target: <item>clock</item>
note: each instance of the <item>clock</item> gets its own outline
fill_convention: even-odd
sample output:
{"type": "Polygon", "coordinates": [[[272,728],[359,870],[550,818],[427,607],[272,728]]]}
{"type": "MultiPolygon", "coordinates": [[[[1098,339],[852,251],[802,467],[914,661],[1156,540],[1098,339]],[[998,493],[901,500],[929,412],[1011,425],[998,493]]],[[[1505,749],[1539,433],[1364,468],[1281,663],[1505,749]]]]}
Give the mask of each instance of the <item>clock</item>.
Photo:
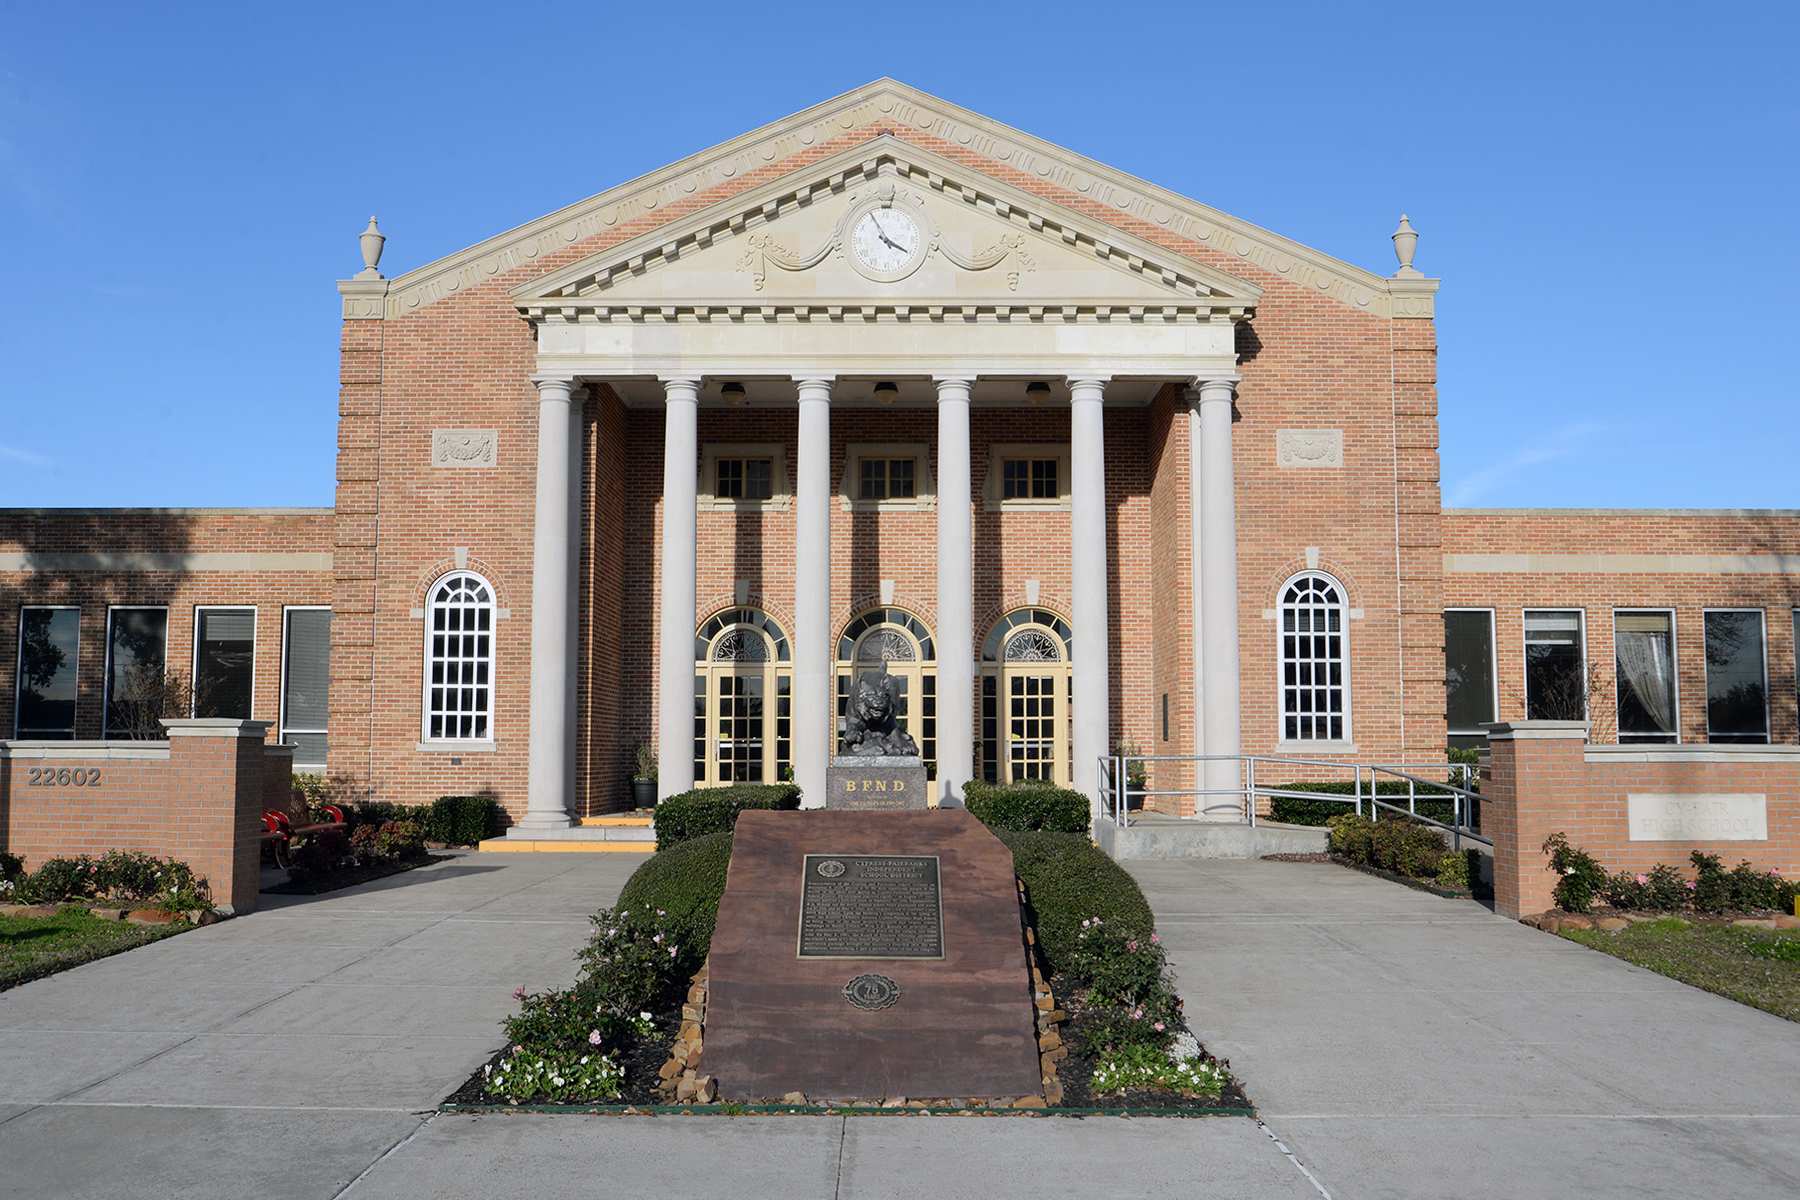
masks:
{"type": "Polygon", "coordinates": [[[883,205],[869,208],[854,218],[848,230],[852,261],[863,274],[879,281],[895,281],[909,274],[922,262],[927,248],[924,234],[915,218],[904,210],[883,205]]]}

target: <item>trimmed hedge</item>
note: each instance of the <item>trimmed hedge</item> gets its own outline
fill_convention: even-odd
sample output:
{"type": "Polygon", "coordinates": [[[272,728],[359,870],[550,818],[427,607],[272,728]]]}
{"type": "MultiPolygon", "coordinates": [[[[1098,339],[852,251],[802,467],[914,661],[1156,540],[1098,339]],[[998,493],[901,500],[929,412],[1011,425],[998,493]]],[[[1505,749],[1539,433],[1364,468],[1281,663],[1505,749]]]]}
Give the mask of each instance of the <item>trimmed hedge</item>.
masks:
{"type": "Polygon", "coordinates": [[[664,850],[690,839],[734,829],[739,813],[747,809],[766,810],[791,810],[799,808],[802,790],[794,783],[765,784],[737,784],[719,788],[701,788],[671,796],[659,802],[653,812],[658,850],[664,850]]]}
{"type": "Polygon", "coordinates": [[[1088,798],[1079,792],[1038,781],[1024,781],[1003,785],[977,781],[964,784],[963,794],[967,810],[991,829],[1028,831],[1039,830],[1062,833],[1085,834],[1090,831],[1091,813],[1088,798]]]}
{"type": "Polygon", "coordinates": [[[1037,946],[1053,972],[1073,963],[1083,920],[1098,915],[1110,930],[1145,937],[1154,931],[1154,916],[1137,882],[1118,864],[1093,845],[1084,835],[1044,831],[995,830],[996,836],[1012,850],[1015,871],[1025,885],[1027,906],[1037,934],[1037,946]]]}
{"type": "Polygon", "coordinates": [[[638,867],[622,889],[614,911],[663,910],[681,946],[692,949],[697,959],[703,959],[708,951],[727,874],[732,847],[732,832],[726,831],[697,836],[656,853],[638,867]]]}
{"type": "MultiPolygon", "coordinates": [[[[1353,804],[1330,801],[1275,796],[1271,801],[1270,821],[1311,826],[1326,826],[1332,817],[1355,812],[1353,804]]],[[[1354,797],[1357,791],[1353,781],[1303,781],[1268,785],[1288,790],[1354,797]]],[[[1453,819],[1453,803],[1448,799],[1426,799],[1422,795],[1415,806],[1419,815],[1448,823],[1453,819]]],[[[1389,803],[1404,799],[1408,792],[1408,785],[1405,781],[1387,780],[1377,784],[1375,795],[1389,803]]],[[[1364,783],[1363,795],[1368,796],[1368,782],[1364,783]]]]}
{"type": "Polygon", "coordinates": [[[497,801],[490,795],[450,795],[437,798],[422,817],[425,839],[452,845],[475,845],[484,839],[500,834],[503,823],[503,812],[497,801]]]}

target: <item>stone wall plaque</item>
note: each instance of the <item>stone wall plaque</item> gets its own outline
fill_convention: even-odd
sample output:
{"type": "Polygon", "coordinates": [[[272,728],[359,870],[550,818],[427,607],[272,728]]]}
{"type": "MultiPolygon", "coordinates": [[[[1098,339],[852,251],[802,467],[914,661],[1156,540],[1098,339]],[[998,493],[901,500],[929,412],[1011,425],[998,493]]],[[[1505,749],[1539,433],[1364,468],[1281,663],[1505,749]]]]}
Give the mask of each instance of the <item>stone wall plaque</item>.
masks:
{"type": "Polygon", "coordinates": [[[1646,794],[1632,793],[1627,795],[1629,839],[1635,841],[1706,842],[1727,841],[1764,841],[1768,840],[1766,796],[1762,794],[1646,794]]]}
{"type": "MultiPolygon", "coordinates": [[[[710,955],[704,1062],[726,1100],[777,1099],[796,1090],[815,1100],[950,1097],[1012,1097],[1043,1093],[1030,981],[1011,854],[1001,841],[961,808],[923,812],[747,811],[739,817],[710,955]],[[849,879],[854,859],[885,863],[927,862],[936,865],[941,957],[854,959],[797,955],[796,938],[803,925],[803,883],[806,871],[825,881],[849,879]]],[[[926,892],[917,875],[904,885],[916,899],[926,892]]]]}
{"type": "Polygon", "coordinates": [[[1344,465],[1342,429],[1279,429],[1276,438],[1276,465],[1283,468],[1340,468],[1344,465]]]}
{"type": "Polygon", "coordinates": [[[431,465],[435,467],[456,468],[486,468],[495,466],[497,461],[497,429],[440,429],[433,431],[431,447],[431,465]]]}
{"type": "Polygon", "coordinates": [[[867,756],[850,755],[834,757],[828,767],[826,808],[866,811],[923,810],[928,807],[926,773],[922,759],[910,756],[867,756]]]}
{"type": "Polygon", "coordinates": [[[944,957],[942,909],[938,857],[927,855],[863,855],[807,854],[804,863],[801,909],[796,954],[797,958],[940,959],[944,957]]]}

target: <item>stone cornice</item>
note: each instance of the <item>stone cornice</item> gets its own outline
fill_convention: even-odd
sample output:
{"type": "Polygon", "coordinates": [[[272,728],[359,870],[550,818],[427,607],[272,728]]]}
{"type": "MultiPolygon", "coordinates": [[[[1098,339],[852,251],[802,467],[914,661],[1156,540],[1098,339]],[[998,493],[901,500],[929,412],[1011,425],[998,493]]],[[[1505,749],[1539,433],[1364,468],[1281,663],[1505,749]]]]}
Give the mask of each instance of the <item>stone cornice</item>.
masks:
{"type": "MultiPolygon", "coordinates": [[[[628,221],[632,221],[856,129],[884,128],[920,132],[1061,188],[1123,216],[1129,216],[1260,267],[1360,311],[1392,316],[1394,285],[1421,283],[1386,279],[984,117],[888,79],[881,79],[392,279],[384,310],[389,317],[403,316],[468,287],[502,275],[628,221]]],[[[1413,309],[1429,306],[1429,295],[1410,302],[1413,309]]]]}

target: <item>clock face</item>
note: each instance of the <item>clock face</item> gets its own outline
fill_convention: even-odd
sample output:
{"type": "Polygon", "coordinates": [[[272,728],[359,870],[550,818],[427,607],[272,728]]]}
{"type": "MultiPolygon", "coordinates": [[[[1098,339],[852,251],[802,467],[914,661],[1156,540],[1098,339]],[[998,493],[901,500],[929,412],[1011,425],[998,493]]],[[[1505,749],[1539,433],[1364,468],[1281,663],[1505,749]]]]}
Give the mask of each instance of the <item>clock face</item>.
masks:
{"type": "Polygon", "coordinates": [[[851,231],[851,245],[855,261],[869,273],[897,278],[922,257],[923,239],[918,223],[908,214],[896,208],[881,207],[870,210],[857,219],[851,231]]]}

